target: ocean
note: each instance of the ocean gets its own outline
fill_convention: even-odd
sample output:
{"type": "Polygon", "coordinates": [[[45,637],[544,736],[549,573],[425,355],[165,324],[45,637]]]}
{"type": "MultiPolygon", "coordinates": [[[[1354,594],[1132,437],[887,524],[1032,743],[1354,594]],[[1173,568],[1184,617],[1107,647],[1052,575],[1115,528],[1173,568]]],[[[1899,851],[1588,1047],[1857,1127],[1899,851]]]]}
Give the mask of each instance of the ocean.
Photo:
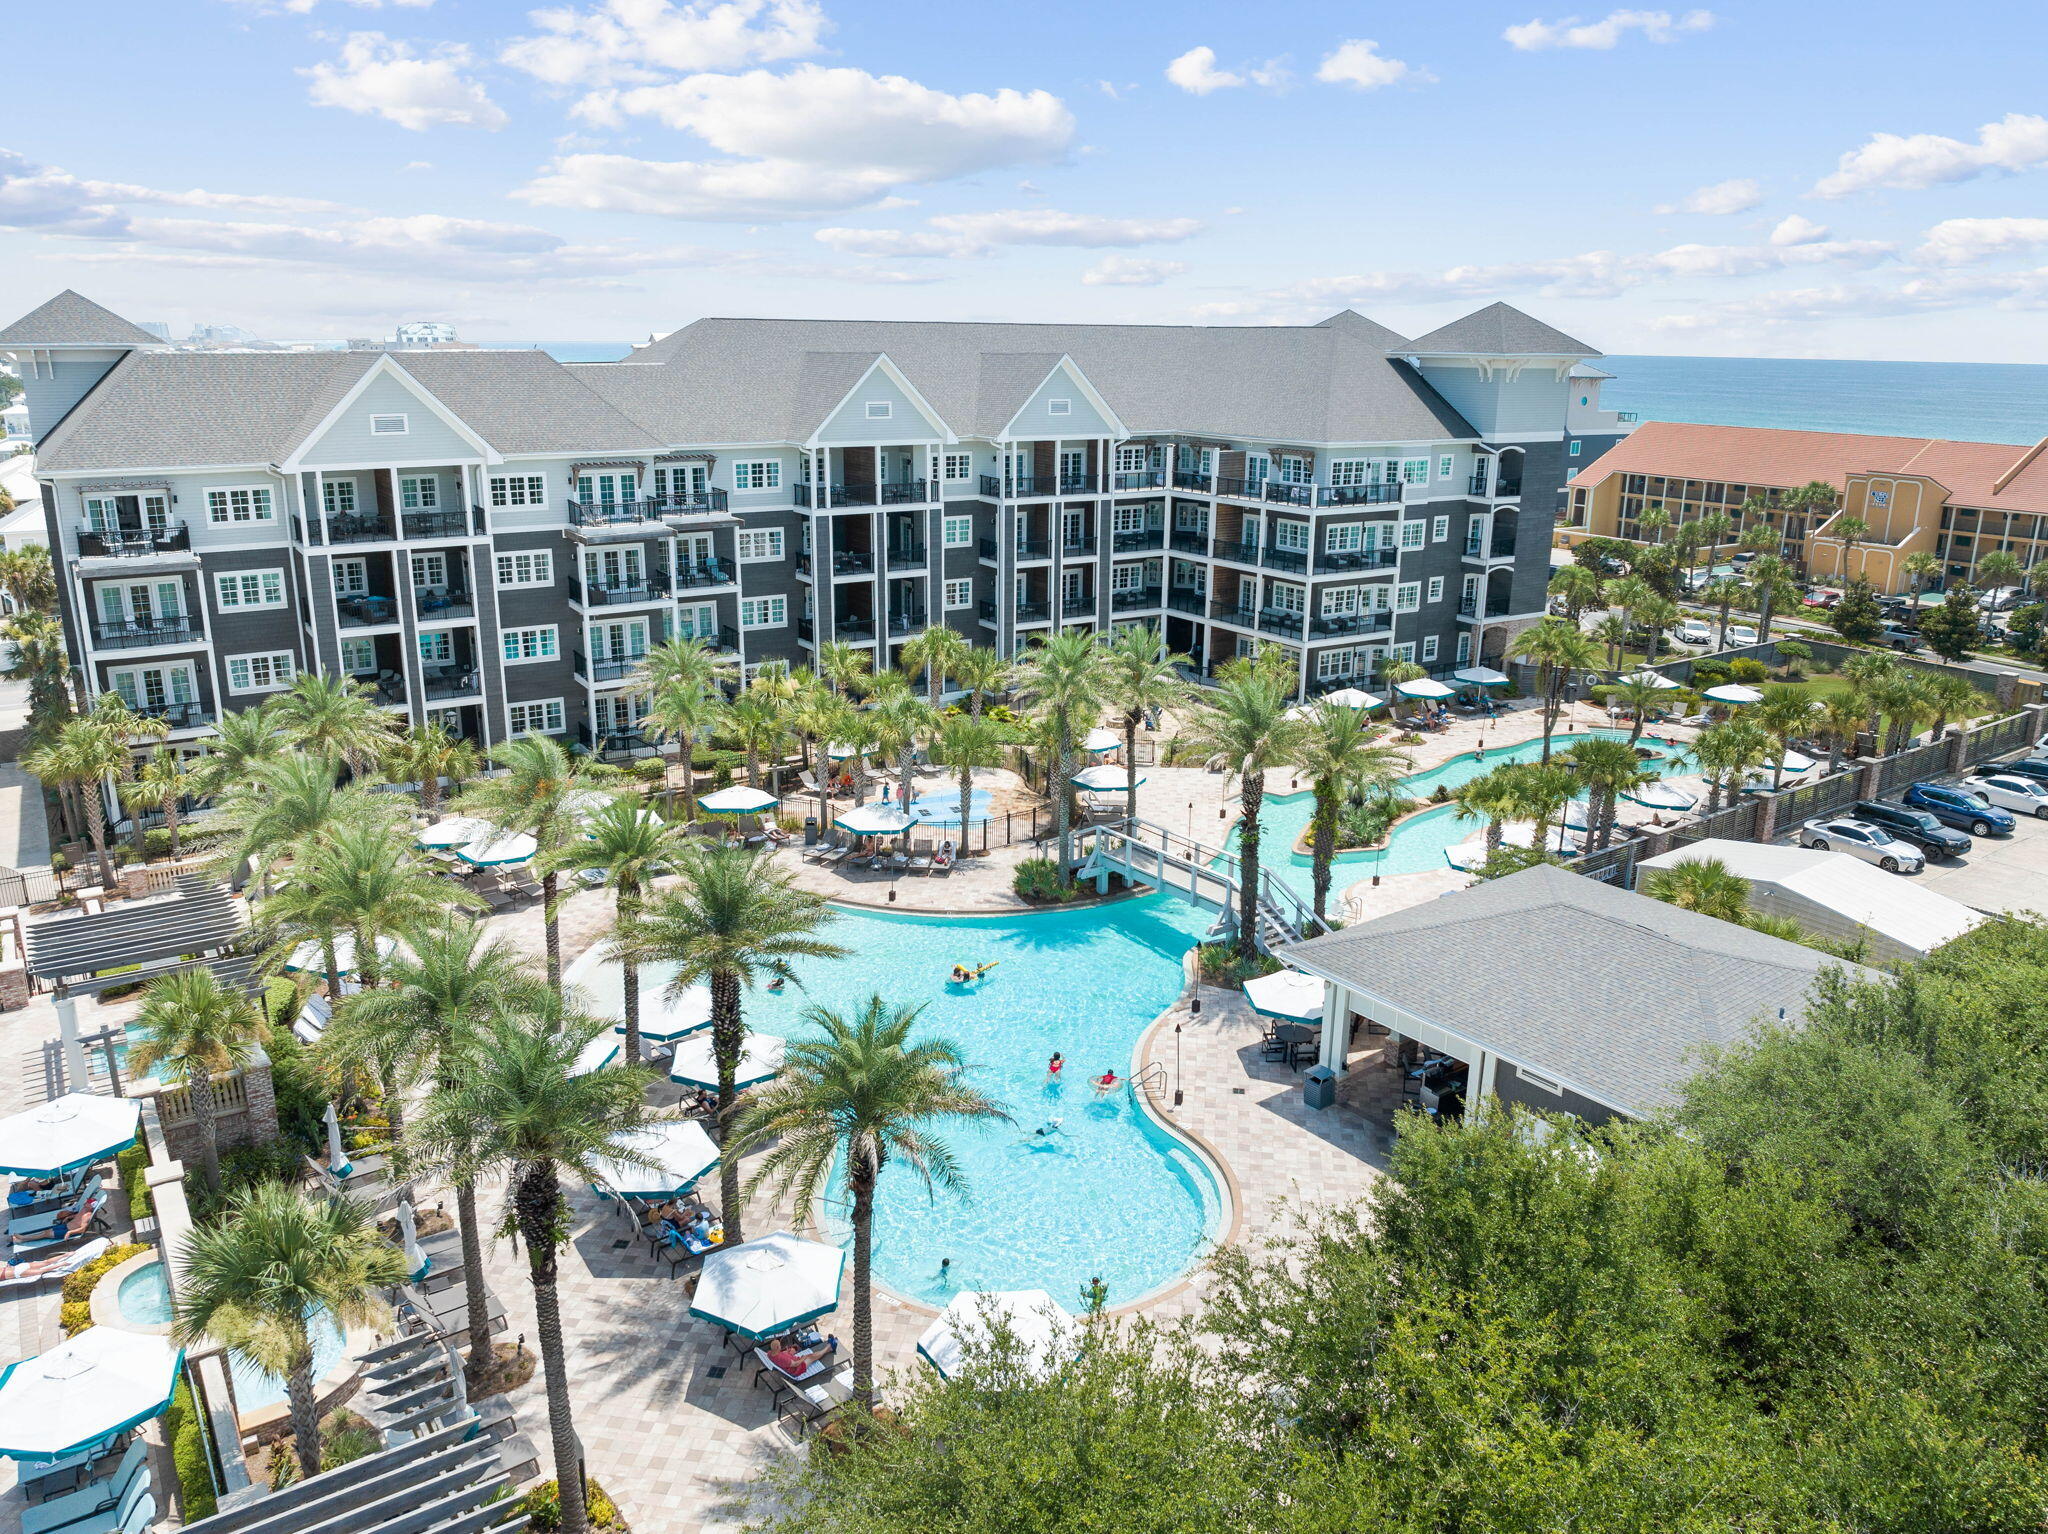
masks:
{"type": "Polygon", "coordinates": [[[629,343],[485,343],[478,344],[485,349],[539,349],[547,352],[560,362],[569,363],[617,361],[626,356],[631,348],[629,343]]]}

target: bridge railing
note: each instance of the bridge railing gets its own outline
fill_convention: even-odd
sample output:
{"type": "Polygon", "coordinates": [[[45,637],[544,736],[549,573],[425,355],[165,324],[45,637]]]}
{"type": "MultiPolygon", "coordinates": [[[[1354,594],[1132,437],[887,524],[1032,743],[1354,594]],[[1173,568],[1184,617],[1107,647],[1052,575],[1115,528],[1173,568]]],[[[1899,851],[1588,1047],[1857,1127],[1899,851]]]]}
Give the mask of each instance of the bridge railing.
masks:
{"type": "MultiPolygon", "coordinates": [[[[1087,851],[1105,842],[1113,844],[1104,849],[1130,866],[1138,866],[1130,850],[1156,855],[1226,885],[1233,899],[1242,886],[1242,861],[1236,853],[1202,843],[1150,821],[1127,819],[1084,828],[1087,851]]],[[[1315,914],[1310,903],[1263,866],[1259,871],[1258,901],[1262,914],[1284,933],[1286,940],[1298,940],[1332,930],[1327,922],[1315,914]]]]}

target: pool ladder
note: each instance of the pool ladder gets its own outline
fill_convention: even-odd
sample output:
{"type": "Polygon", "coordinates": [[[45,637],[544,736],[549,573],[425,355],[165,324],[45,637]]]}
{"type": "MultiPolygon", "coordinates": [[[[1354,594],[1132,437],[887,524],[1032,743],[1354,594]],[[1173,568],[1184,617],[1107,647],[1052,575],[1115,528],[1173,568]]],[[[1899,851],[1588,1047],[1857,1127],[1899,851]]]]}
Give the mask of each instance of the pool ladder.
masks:
{"type": "Polygon", "coordinates": [[[1153,1061],[1148,1063],[1131,1078],[1130,1083],[1132,1087],[1153,1086],[1162,1093],[1169,1091],[1169,1075],[1161,1062],[1153,1061]]]}

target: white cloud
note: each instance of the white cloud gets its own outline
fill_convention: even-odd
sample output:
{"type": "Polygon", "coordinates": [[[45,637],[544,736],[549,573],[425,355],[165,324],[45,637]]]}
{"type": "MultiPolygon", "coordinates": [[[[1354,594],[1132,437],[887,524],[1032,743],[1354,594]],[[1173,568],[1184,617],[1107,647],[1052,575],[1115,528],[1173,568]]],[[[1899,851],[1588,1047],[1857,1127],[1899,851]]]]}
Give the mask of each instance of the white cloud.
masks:
{"type": "Polygon", "coordinates": [[[1204,95],[1218,89],[1239,87],[1247,83],[1245,76],[1216,68],[1217,54],[1209,46],[1197,46],[1170,61],[1164,72],[1169,82],[1190,93],[1204,95]]]}
{"type": "Polygon", "coordinates": [[[420,173],[431,172],[434,168],[432,162],[421,160],[412,160],[401,167],[401,173],[420,173]]]}
{"type": "Polygon", "coordinates": [[[1018,209],[982,213],[943,215],[928,220],[932,232],[829,227],[815,232],[818,241],[846,253],[898,257],[978,257],[1004,246],[1131,247],[1147,244],[1177,242],[1198,233],[1203,226],[1193,218],[1147,220],[1083,215],[1048,209],[1018,209]]]}
{"type": "Polygon", "coordinates": [[[1713,13],[1696,8],[1675,17],[1672,12],[1617,9],[1598,21],[1588,23],[1575,16],[1549,22],[1539,19],[1506,28],[1502,35],[1516,50],[1531,51],[1558,48],[1612,50],[1631,32],[1640,33],[1648,42],[1668,43],[1683,34],[1707,30],[1716,22],[1713,13]]]}
{"type": "Polygon", "coordinates": [[[413,132],[437,126],[465,126],[496,130],[508,121],[506,114],[491,101],[483,86],[462,74],[472,57],[460,44],[435,44],[425,56],[416,55],[411,44],[374,32],[358,32],[345,38],[339,61],[323,62],[300,72],[310,78],[309,98],[317,105],[337,107],[359,114],[379,116],[413,132]]]}
{"type": "Polygon", "coordinates": [[[1081,281],[1084,285],[1154,286],[1187,272],[1188,266],[1184,262],[1115,256],[1105,258],[1082,274],[1081,281]]]}
{"type": "Polygon", "coordinates": [[[1998,121],[1982,125],[1974,142],[1933,134],[1901,135],[1877,132],[1866,143],[1842,155],[1836,171],[1815,184],[1813,195],[1831,199],[1877,188],[1920,189],[1972,179],[1997,172],[2019,172],[2048,165],[2048,118],[2032,114],[2010,113],[1998,121]]]}
{"type": "Polygon", "coordinates": [[[1921,262],[1944,267],[1978,262],[1994,256],[2032,248],[2048,242],[2048,218],[2006,217],[1949,219],[1930,227],[1915,255],[1921,262]]]}
{"type": "Polygon", "coordinates": [[[1345,84],[1361,90],[1370,90],[1397,83],[1405,79],[1418,83],[1428,83],[1435,78],[1426,71],[1414,68],[1405,62],[1379,54],[1377,42],[1355,38],[1344,42],[1322,60],[1315,77],[1324,83],[1345,84]]]}
{"type": "Polygon", "coordinates": [[[673,3],[669,0],[606,0],[585,10],[563,5],[530,13],[540,34],[515,40],[501,51],[501,61],[556,87],[585,87],[656,81],[666,75],[730,69],[809,56],[818,52],[831,23],[812,0],[724,0],[720,3],[673,3]]]}
{"type": "Polygon", "coordinates": [[[946,180],[998,167],[1058,160],[1072,141],[1074,119],[1060,98],[1041,90],[953,95],[898,76],[876,76],[860,70],[803,65],[786,73],[703,74],[660,85],[595,94],[577,108],[597,122],[644,116],[695,135],[730,159],[651,161],[615,154],[561,155],[514,196],[540,204],[696,218],[760,221],[813,216],[873,205],[894,187],[946,180]]]}
{"type": "Polygon", "coordinates": [[[1827,240],[1829,232],[1827,227],[1795,213],[1785,216],[1770,232],[1769,243],[1776,246],[1806,245],[1827,240]]]}
{"type": "Polygon", "coordinates": [[[1753,178],[1734,178],[1698,188],[1673,204],[1659,205],[1652,210],[1658,214],[1685,213],[1712,215],[1731,215],[1755,208],[1763,199],[1761,184],[1753,178]]]}
{"type": "MultiPolygon", "coordinates": [[[[260,14],[308,14],[314,10],[318,0],[230,0],[235,4],[241,5],[260,14]]],[[[422,9],[432,5],[434,0],[346,0],[347,4],[360,9],[381,9],[387,4],[396,7],[422,9]]]]}

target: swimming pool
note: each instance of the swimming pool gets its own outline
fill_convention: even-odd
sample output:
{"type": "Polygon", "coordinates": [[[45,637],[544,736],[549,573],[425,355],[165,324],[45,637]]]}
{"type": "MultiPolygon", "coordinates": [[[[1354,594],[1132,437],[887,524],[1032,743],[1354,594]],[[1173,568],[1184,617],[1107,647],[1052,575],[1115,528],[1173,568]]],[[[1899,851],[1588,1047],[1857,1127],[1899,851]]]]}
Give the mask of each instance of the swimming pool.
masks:
{"type": "MultiPolygon", "coordinates": [[[[805,1031],[800,1012],[813,1004],[849,1013],[877,991],[892,1003],[925,1003],[920,1028],[953,1041],[970,1064],[972,1085],[1007,1106],[1014,1123],[935,1125],[956,1154],[968,1185],[965,1199],[941,1191],[929,1202],[916,1176],[901,1165],[884,1167],[875,1217],[875,1276],[899,1294],[941,1307],[960,1290],[1043,1288],[1068,1307],[1080,1308],[1082,1286],[1099,1274],[1111,1305],[1126,1304],[1177,1279],[1201,1256],[1223,1220],[1225,1200],[1206,1161],[1157,1122],[1127,1088],[1098,1099],[1087,1081],[1108,1067],[1128,1073],[1139,1036],[1181,992],[1184,955],[1216,918],[1175,895],[1156,895],[1078,910],[995,917],[942,917],[842,909],[826,932],[850,957],[798,964],[796,985],[779,995],[753,991],[745,1003],[749,1028],[791,1038],[805,1031]],[[955,987],[945,979],[954,962],[998,966],[979,984],[955,987]],[[1044,1066],[1054,1050],[1070,1061],[1061,1079],[1049,1082],[1044,1066]],[[1056,1133],[1034,1132],[1057,1118],[1056,1133]]],[[[588,954],[569,973],[575,983],[602,963],[588,954]]]]}
{"type": "MultiPolygon", "coordinates": [[[[123,1318],[140,1326],[167,1326],[173,1319],[166,1274],[161,1262],[152,1262],[127,1274],[117,1290],[117,1306],[123,1318]]],[[[287,1394],[285,1380],[264,1371],[231,1351],[228,1355],[237,1409],[243,1413],[284,1402],[287,1394]]],[[[317,1384],[341,1361],[345,1348],[345,1337],[324,1309],[314,1316],[311,1328],[314,1346],[313,1377],[317,1384]]]]}
{"type": "MultiPolygon", "coordinates": [[[[910,801],[907,810],[920,825],[938,828],[958,828],[960,824],[960,797],[956,789],[923,795],[910,801]]],[[[973,789],[970,795],[969,822],[977,825],[991,819],[991,795],[988,789],[973,789]]]]}

